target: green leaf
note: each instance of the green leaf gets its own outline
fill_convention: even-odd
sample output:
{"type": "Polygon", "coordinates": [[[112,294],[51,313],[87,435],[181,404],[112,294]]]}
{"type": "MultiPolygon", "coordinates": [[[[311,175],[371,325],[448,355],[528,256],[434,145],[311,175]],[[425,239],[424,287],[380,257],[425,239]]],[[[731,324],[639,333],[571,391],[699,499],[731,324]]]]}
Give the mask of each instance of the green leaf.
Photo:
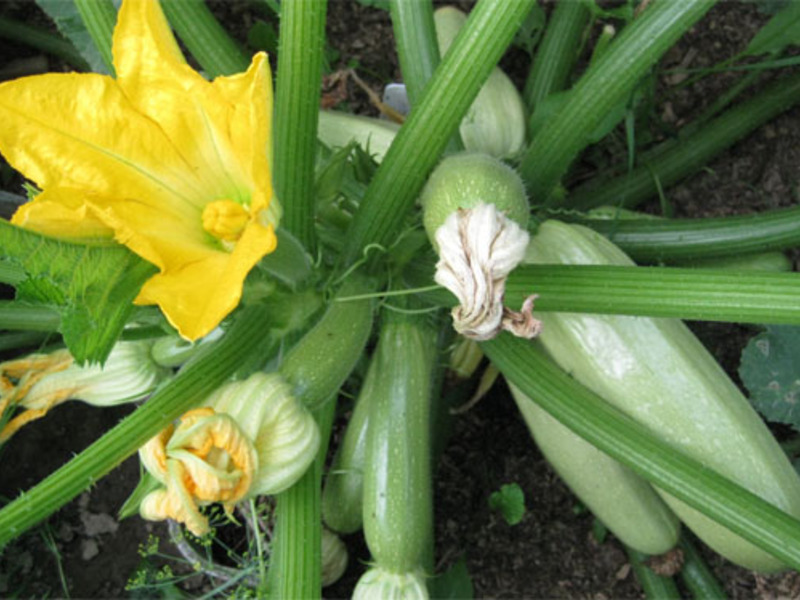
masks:
{"type": "Polygon", "coordinates": [[[88,31],[74,2],[62,0],[36,0],[37,5],[53,20],[61,34],[71,42],[89,65],[92,71],[103,74],[109,74],[108,70],[88,31]]]}
{"type": "Polygon", "coordinates": [[[265,51],[272,55],[276,54],[278,49],[278,32],[273,24],[259,19],[252,25],[247,34],[247,42],[250,47],[256,50],[265,51]]]}
{"type": "Polygon", "coordinates": [[[787,46],[800,44],[800,2],[790,2],[768,21],[752,39],[742,55],[751,56],[765,54],[777,54],[783,51],[787,46]]]}
{"type": "Polygon", "coordinates": [[[529,56],[533,56],[538,43],[544,30],[547,18],[544,10],[541,6],[537,4],[530,11],[520,27],[513,40],[512,44],[524,50],[529,56]]]}
{"type": "Polygon", "coordinates": [[[742,353],[739,375],[750,394],[752,404],[767,420],[790,425],[800,432],[800,360],[800,326],[768,326],[766,331],[752,338],[742,353]]]}
{"type": "Polygon", "coordinates": [[[472,581],[467,568],[465,560],[462,558],[446,571],[429,580],[428,587],[430,597],[435,600],[472,600],[474,597],[474,591],[472,581]]]}
{"type": "Polygon", "coordinates": [[[492,510],[499,510],[506,521],[509,525],[517,525],[522,519],[526,510],[524,500],[524,493],[517,483],[503,485],[499,490],[492,493],[489,498],[489,505],[492,510]]]}
{"type": "Polygon", "coordinates": [[[120,334],[133,307],[132,302],[142,285],[155,271],[155,267],[121,246],[111,245],[103,246],[66,242],[51,238],[13,226],[0,220],[0,254],[3,259],[23,269],[26,277],[16,287],[16,299],[23,302],[49,306],[57,310],[61,317],[60,331],[68,348],[78,362],[103,362],[120,334]]]}

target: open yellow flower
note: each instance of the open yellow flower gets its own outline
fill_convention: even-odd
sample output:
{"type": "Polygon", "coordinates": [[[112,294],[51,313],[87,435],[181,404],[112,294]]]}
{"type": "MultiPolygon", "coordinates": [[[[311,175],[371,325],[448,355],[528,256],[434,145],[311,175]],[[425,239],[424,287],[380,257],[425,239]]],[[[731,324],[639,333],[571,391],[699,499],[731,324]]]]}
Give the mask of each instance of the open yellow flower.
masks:
{"type": "Polygon", "coordinates": [[[50,74],[23,78],[0,85],[0,151],[12,165],[44,191],[17,211],[11,222],[47,235],[72,238],[113,237],[160,270],[145,283],[135,303],[157,304],[183,337],[194,340],[211,331],[239,302],[244,279],[251,268],[277,245],[274,230],[281,209],[272,198],[269,164],[272,100],[271,76],[266,54],[256,54],[247,72],[209,82],[185,63],[157,0],[124,0],[112,43],[117,79],[95,74],[50,74]]]}

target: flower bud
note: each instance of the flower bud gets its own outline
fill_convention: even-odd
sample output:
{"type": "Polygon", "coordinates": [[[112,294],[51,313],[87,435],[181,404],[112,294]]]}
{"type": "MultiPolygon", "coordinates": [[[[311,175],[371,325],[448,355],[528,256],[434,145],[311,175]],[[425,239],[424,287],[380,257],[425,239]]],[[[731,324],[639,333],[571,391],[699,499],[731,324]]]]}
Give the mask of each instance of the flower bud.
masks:
{"type": "Polygon", "coordinates": [[[69,399],[80,400],[96,406],[110,406],[142,399],[170,374],[170,370],[157,365],[152,359],[150,352],[152,344],[146,341],[124,342],[116,343],[103,366],[97,364],[83,366],[76,364],[68,350],[58,350],[49,354],[33,354],[20,359],[0,363],[0,414],[10,405],[28,409],[12,419],[0,433],[0,443],[6,441],[24,424],[42,417],[53,407],[69,399]]]}
{"type": "Polygon", "coordinates": [[[429,596],[423,574],[414,572],[406,573],[393,573],[380,568],[374,567],[365,572],[359,580],[353,593],[352,600],[428,600],[429,596]]]}
{"type": "Polygon", "coordinates": [[[346,570],[348,562],[348,554],[347,549],[343,541],[334,533],[323,526],[321,532],[322,549],[321,556],[322,586],[324,587],[332,584],[339,580],[346,570]]]}

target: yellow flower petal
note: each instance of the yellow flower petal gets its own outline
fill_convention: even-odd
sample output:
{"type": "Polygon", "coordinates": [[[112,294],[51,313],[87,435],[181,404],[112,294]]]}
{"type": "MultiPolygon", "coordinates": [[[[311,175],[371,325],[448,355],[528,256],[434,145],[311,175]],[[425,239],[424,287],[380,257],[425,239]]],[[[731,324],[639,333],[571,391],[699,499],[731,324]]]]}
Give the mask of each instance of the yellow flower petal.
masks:
{"type": "Polygon", "coordinates": [[[52,187],[41,193],[32,201],[21,206],[13,215],[12,223],[25,228],[34,223],[37,232],[53,237],[82,239],[103,238],[112,238],[115,232],[102,222],[85,202],[85,193],[75,189],[52,187]]]}
{"type": "Polygon", "coordinates": [[[259,261],[262,256],[276,248],[276,239],[272,227],[264,227],[259,224],[250,222],[231,254],[220,252],[208,253],[194,262],[156,275],[146,282],[135,301],[139,305],[158,304],[169,321],[185,339],[194,340],[206,335],[218,325],[220,321],[236,307],[241,299],[242,283],[250,269],[259,261]]]}
{"type": "Polygon", "coordinates": [[[136,110],[111,78],[94,74],[48,74],[20,79],[0,84],[0,120],[3,124],[0,140],[0,151],[12,166],[45,190],[53,186],[81,190],[84,194],[109,198],[162,198],[162,204],[192,210],[204,197],[202,184],[187,167],[180,154],[158,125],[136,110]]]}

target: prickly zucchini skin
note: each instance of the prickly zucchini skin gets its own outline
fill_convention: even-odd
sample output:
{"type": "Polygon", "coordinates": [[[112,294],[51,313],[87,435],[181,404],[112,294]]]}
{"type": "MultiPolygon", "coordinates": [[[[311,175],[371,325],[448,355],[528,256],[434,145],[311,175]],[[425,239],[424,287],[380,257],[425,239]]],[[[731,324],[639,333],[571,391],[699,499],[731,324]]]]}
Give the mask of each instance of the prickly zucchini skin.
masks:
{"type": "Polygon", "coordinates": [[[376,356],[376,381],[370,408],[366,459],[364,476],[363,523],[366,540],[376,566],[389,572],[402,573],[417,571],[430,559],[432,547],[432,498],[431,485],[430,426],[432,367],[435,362],[436,333],[418,317],[390,313],[385,314],[376,356]]]}
{"type": "Polygon", "coordinates": [[[509,384],[513,396],[534,439],[545,457],[562,479],[593,513],[626,545],[646,554],[655,555],[666,553],[677,544],[680,530],[680,521],[647,482],[623,465],[602,452],[560,423],[514,386],[509,384]]]}
{"type": "Polygon", "coordinates": [[[376,380],[376,361],[372,361],[364,380],[343,438],[336,452],[326,479],[322,494],[322,516],[327,527],[340,534],[351,534],[362,528],[364,466],[366,451],[370,407],[376,380]]]}
{"type": "MultiPolygon", "coordinates": [[[[681,321],[609,315],[547,313],[538,315],[545,324],[540,342],[559,365],[596,393],[650,429],[659,437],[793,516],[800,517],[800,480],[783,452],[757,413],[704,347],[681,321]]],[[[532,263],[633,265],[628,257],[601,236],[583,227],[550,221],[543,224],[529,246],[526,261],[532,263]]],[[[728,559],[749,569],[767,572],[779,570],[784,567],[778,560],[674,498],[659,490],[666,503],[706,544],[728,559]]]]}

